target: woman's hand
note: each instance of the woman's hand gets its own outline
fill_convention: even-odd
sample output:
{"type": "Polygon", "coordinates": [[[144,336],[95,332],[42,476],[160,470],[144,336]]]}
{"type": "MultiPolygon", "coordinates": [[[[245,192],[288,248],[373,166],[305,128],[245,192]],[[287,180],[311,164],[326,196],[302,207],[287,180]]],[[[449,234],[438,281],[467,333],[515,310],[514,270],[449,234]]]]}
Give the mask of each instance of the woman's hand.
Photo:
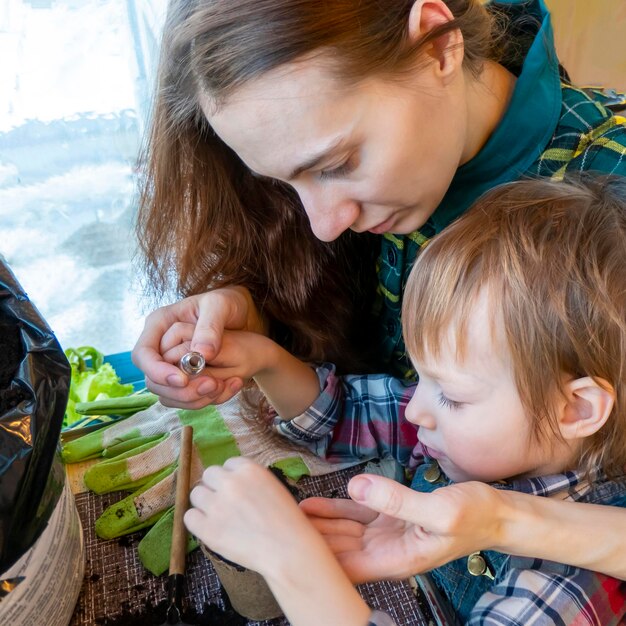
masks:
{"type": "Polygon", "coordinates": [[[163,405],[194,409],[228,400],[241,389],[244,381],[236,376],[225,381],[203,374],[191,379],[177,365],[181,357],[190,350],[200,352],[209,364],[221,350],[224,329],[245,330],[265,334],[266,328],[253,302],[248,290],[243,287],[227,287],[184,299],[174,304],[159,308],[147,317],[144,328],[132,352],[133,363],[144,372],[148,389],[159,396],[163,405]]]}
{"type": "Polygon", "coordinates": [[[500,492],[482,483],[470,482],[441,488],[432,493],[420,493],[384,477],[368,475],[358,475],[349,482],[350,500],[311,498],[302,502],[301,508],[322,535],[352,582],[359,583],[385,579],[401,579],[439,566],[449,561],[482,549],[486,549],[499,543],[500,527],[498,512],[502,507],[500,492]]]}

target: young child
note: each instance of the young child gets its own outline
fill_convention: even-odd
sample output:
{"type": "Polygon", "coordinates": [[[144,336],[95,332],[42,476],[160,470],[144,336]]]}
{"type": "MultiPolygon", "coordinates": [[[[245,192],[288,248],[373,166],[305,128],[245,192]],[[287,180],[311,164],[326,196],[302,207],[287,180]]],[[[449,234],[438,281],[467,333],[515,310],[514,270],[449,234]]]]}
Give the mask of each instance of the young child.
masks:
{"type": "MultiPolygon", "coordinates": [[[[281,418],[275,421],[278,432],[331,458],[393,457],[415,470],[410,489],[397,489],[386,509],[396,516],[382,515],[348,501],[330,503],[317,499],[298,508],[268,472],[242,458],[208,470],[191,495],[194,508],[185,516],[189,529],[216,551],[264,574],[291,622],[297,625],[390,623],[371,616],[331,553],[335,554],[353,580],[401,577],[410,572],[426,534],[415,520],[421,491],[432,491],[455,482],[478,481],[500,488],[550,498],[626,507],[626,179],[587,178],[576,181],[529,180],[497,187],[426,247],[409,276],[403,304],[403,331],[408,353],[420,379],[416,387],[385,375],[337,377],[331,364],[309,369],[262,335],[235,332],[227,334],[214,376],[253,376],[281,418]],[[414,450],[405,445],[407,429],[417,425],[419,444],[414,450]]],[[[460,621],[471,624],[595,624],[604,626],[621,624],[626,610],[626,585],[591,571],[547,561],[509,556],[490,549],[457,559],[430,572],[433,582],[449,601],[460,621]]],[[[359,477],[349,493],[362,501],[371,479],[359,477]]]]}

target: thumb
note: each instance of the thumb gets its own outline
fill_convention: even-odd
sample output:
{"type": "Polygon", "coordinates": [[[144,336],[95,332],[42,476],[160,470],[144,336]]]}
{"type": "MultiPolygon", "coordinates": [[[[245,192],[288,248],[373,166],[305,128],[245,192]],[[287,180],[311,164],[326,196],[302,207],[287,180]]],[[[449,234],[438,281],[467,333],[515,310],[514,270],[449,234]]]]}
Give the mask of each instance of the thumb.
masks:
{"type": "Polygon", "coordinates": [[[191,341],[190,348],[194,351],[200,352],[205,358],[209,362],[218,354],[221,349],[223,334],[228,313],[225,306],[211,306],[209,299],[200,300],[197,320],[191,341]]]}
{"type": "Polygon", "coordinates": [[[423,518],[423,506],[421,494],[391,479],[376,475],[361,474],[352,478],[348,485],[348,493],[353,500],[383,514],[409,522],[420,524],[423,518]]]}

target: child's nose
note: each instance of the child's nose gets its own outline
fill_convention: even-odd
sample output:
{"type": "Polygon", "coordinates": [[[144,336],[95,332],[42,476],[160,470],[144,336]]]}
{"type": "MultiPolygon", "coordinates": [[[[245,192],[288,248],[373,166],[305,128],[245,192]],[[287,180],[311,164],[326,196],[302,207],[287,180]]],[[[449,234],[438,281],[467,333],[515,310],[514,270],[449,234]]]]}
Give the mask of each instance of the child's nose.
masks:
{"type": "Polygon", "coordinates": [[[433,412],[429,409],[429,405],[420,397],[421,395],[418,391],[419,385],[406,408],[405,415],[408,421],[418,426],[428,429],[434,429],[436,426],[436,421],[433,412]]]}

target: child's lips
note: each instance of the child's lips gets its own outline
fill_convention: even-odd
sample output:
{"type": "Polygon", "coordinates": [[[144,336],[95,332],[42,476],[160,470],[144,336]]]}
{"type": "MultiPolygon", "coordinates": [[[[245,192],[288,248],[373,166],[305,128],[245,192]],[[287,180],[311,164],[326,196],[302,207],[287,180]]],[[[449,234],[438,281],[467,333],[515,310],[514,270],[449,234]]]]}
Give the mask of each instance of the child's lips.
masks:
{"type": "Polygon", "coordinates": [[[445,458],[444,454],[438,450],[425,445],[426,444],[422,444],[424,449],[424,451],[427,456],[436,460],[440,459],[445,458]]]}

